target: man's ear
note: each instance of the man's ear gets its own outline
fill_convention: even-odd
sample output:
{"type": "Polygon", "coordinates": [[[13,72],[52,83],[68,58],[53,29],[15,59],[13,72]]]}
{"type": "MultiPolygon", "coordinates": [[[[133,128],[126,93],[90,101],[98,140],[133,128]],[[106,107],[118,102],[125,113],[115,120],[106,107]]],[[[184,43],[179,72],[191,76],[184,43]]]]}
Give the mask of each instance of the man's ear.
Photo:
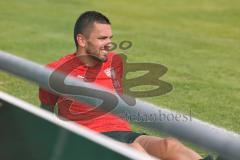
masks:
{"type": "Polygon", "coordinates": [[[77,42],[79,46],[84,48],[86,46],[86,42],[87,42],[85,37],[83,37],[85,36],[81,34],[77,34],[77,38],[76,36],[77,42]]]}

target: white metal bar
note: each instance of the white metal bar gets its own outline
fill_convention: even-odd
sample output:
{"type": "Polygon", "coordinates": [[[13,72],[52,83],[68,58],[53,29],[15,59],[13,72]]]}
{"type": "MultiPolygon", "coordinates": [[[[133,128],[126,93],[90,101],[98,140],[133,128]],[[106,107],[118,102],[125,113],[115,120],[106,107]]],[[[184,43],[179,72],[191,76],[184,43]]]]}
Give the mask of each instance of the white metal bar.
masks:
{"type": "MultiPolygon", "coordinates": [[[[126,112],[130,115],[134,115],[137,113],[151,114],[155,114],[156,118],[147,122],[142,122],[138,124],[140,125],[165,132],[175,137],[183,139],[209,150],[213,151],[224,157],[231,159],[236,160],[240,159],[240,135],[238,134],[213,125],[207,123],[194,118],[188,117],[189,121],[179,121],[175,119],[171,120],[162,120],[159,116],[159,109],[162,115],[167,115],[171,114],[176,117],[178,113],[165,109],[159,106],[154,105],[137,99],[136,106],[130,106],[125,103],[119,96],[115,94],[118,100],[118,105],[113,112],[122,116],[122,113],[126,112]]],[[[32,81],[45,87],[48,87],[48,82],[52,71],[47,69],[40,65],[31,61],[23,59],[2,51],[0,51],[0,69],[32,81]]],[[[107,90],[101,87],[92,84],[90,85],[75,78],[69,77],[73,84],[86,87],[90,89],[98,89],[103,91],[108,92],[107,90]]]]}

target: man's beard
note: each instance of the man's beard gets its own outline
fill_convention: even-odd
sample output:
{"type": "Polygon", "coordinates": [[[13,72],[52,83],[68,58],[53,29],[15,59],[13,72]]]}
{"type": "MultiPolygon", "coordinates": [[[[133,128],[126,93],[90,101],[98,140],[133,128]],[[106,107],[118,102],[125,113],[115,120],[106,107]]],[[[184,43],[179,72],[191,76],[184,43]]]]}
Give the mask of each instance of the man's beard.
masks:
{"type": "Polygon", "coordinates": [[[100,50],[93,49],[93,48],[90,44],[90,46],[86,48],[86,50],[87,54],[93,58],[94,59],[100,62],[106,62],[108,60],[107,55],[103,55],[101,54],[101,50],[99,49],[100,50]],[[100,57],[102,56],[106,57],[104,58],[100,57]]]}
{"type": "Polygon", "coordinates": [[[94,55],[90,55],[92,58],[100,62],[105,62],[109,59],[107,57],[103,59],[103,58],[98,57],[94,55]]]}

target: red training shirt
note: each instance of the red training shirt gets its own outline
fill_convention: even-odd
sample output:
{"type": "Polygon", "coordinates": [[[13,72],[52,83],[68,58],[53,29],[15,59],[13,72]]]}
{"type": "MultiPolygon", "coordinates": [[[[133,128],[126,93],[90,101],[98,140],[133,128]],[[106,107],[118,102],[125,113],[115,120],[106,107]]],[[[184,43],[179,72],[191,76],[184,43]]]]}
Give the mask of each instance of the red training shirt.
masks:
{"type": "MultiPolygon", "coordinates": [[[[130,124],[125,120],[117,116],[110,113],[105,113],[99,110],[95,110],[94,112],[90,112],[87,116],[94,117],[86,120],[78,118],[79,114],[81,116],[85,114],[94,108],[85,103],[81,103],[75,100],[70,99],[67,97],[60,96],[53,93],[42,88],[39,88],[39,99],[43,105],[55,106],[56,103],[58,107],[58,114],[63,117],[67,119],[72,120],[79,124],[87,127],[98,132],[123,131],[131,131],[130,124]],[[99,114],[101,116],[95,116],[99,114]]],[[[108,60],[102,63],[98,63],[93,67],[86,67],[77,57],[75,52],[74,54],[70,54],[58,60],[47,65],[49,67],[55,70],[60,70],[61,66],[65,70],[72,69],[68,71],[69,75],[73,76],[90,83],[94,83],[109,89],[114,92],[122,93],[122,85],[121,81],[123,73],[123,65],[121,57],[113,53],[108,53],[108,60]]]]}

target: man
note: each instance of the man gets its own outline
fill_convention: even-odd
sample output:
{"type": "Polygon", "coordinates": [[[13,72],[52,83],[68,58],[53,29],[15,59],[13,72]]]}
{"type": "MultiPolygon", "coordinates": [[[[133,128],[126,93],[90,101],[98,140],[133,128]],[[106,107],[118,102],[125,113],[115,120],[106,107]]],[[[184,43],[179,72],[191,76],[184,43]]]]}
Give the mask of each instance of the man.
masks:
{"type": "MultiPolygon", "coordinates": [[[[74,38],[76,46],[76,52],[66,56],[57,61],[48,64],[48,67],[55,69],[70,67],[72,71],[69,74],[90,83],[93,83],[104,86],[112,91],[116,91],[121,94],[122,92],[121,78],[122,74],[122,62],[120,57],[113,53],[108,52],[111,42],[112,35],[111,24],[107,17],[98,12],[93,11],[89,11],[84,13],[77,19],[74,30],[74,38]],[[108,75],[114,72],[114,76],[108,75]],[[78,61],[74,61],[77,57],[78,61]]],[[[162,138],[133,132],[131,129],[130,124],[125,120],[115,115],[109,113],[105,114],[99,110],[95,110],[91,113],[91,106],[74,100],[69,100],[69,98],[54,94],[44,89],[40,88],[39,93],[42,108],[44,108],[52,111],[56,103],[58,107],[58,114],[68,119],[73,120],[77,123],[85,126],[121,142],[126,143],[140,151],[146,152],[149,154],[164,160],[198,160],[202,158],[194,151],[186,147],[177,140],[173,138],[162,138]],[[74,115],[79,114],[83,115],[87,113],[92,114],[83,116],[85,117],[89,116],[94,118],[82,119],[74,118],[74,115]]]]}

